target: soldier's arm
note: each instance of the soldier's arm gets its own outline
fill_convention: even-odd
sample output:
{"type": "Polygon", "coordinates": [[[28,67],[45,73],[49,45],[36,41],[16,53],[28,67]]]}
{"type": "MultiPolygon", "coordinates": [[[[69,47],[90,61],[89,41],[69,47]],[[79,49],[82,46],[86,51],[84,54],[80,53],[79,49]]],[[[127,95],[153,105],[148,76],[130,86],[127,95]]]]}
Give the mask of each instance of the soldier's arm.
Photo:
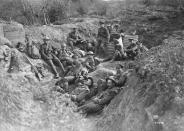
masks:
{"type": "Polygon", "coordinates": [[[121,77],[117,82],[117,86],[121,86],[120,87],[125,85],[125,84],[127,80],[127,76],[125,75],[121,77]]]}
{"type": "Polygon", "coordinates": [[[99,37],[100,36],[101,28],[98,29],[97,37],[99,37]]]}
{"type": "Polygon", "coordinates": [[[41,54],[44,58],[49,60],[50,58],[45,54],[44,47],[41,47],[41,53],[40,51],[41,54]]]}
{"type": "Polygon", "coordinates": [[[105,105],[109,103],[114,97],[114,95],[108,94],[107,94],[103,96],[103,98],[98,100],[98,104],[103,105],[105,105]]]}
{"type": "Polygon", "coordinates": [[[87,61],[86,66],[87,68],[91,69],[92,68],[87,61]]]}
{"type": "Polygon", "coordinates": [[[32,53],[32,45],[31,45],[27,43],[27,52],[30,57],[31,57],[32,53]]]}
{"type": "Polygon", "coordinates": [[[109,41],[110,38],[110,34],[107,28],[106,29],[106,34],[109,41]]]}

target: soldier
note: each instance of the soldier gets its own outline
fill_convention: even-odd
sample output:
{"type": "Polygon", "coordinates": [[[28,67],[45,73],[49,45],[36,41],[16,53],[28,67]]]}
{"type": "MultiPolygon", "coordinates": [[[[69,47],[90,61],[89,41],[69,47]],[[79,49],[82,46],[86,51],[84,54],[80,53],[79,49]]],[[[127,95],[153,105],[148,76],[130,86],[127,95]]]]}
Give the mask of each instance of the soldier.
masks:
{"type": "Polygon", "coordinates": [[[116,76],[115,74],[114,78],[116,81],[118,87],[120,87],[124,86],[127,81],[128,77],[127,79],[127,74],[124,74],[123,67],[124,69],[123,65],[120,64],[116,66],[116,76]]]}
{"type": "Polygon", "coordinates": [[[26,51],[26,47],[22,42],[18,42],[16,46],[16,47],[20,52],[25,53],[26,51]]]}
{"type": "Polygon", "coordinates": [[[115,33],[119,33],[119,24],[115,24],[113,27],[112,32],[115,33]]]}
{"type": "Polygon", "coordinates": [[[43,42],[45,42],[41,45],[40,50],[40,52],[42,59],[46,61],[52,68],[54,72],[55,76],[55,78],[59,78],[59,73],[57,71],[55,66],[53,62],[56,62],[60,67],[64,74],[65,72],[65,70],[62,64],[56,56],[52,54],[52,47],[48,41],[51,40],[47,37],[44,37],[43,42]]]}
{"type": "Polygon", "coordinates": [[[35,59],[40,59],[41,57],[38,49],[35,44],[37,44],[33,41],[29,41],[27,44],[27,53],[30,58],[35,59]]]}
{"type": "Polygon", "coordinates": [[[85,62],[85,64],[86,68],[90,71],[88,72],[91,72],[95,70],[95,66],[94,53],[91,51],[87,53],[87,58],[85,62]]]}
{"type": "Polygon", "coordinates": [[[111,34],[113,29],[112,25],[110,23],[109,25],[108,23],[107,28],[109,32],[109,34],[111,34]]]}
{"type": "Polygon", "coordinates": [[[107,87],[107,88],[104,92],[100,93],[101,94],[97,96],[89,102],[82,106],[78,108],[78,110],[82,110],[84,114],[85,113],[89,114],[91,113],[95,113],[101,111],[104,107],[104,106],[109,104],[112,99],[118,94],[119,90],[119,88],[116,88],[116,80],[115,82],[114,78],[110,77],[106,79],[107,87]]]}
{"type": "Polygon", "coordinates": [[[127,48],[126,51],[127,57],[133,60],[134,60],[135,56],[137,56],[138,52],[138,47],[135,40],[132,38],[129,39],[130,44],[127,48]]]}
{"type": "Polygon", "coordinates": [[[110,35],[108,29],[105,27],[104,22],[100,22],[100,28],[98,30],[97,41],[97,45],[95,54],[98,55],[99,55],[99,54],[102,50],[103,55],[105,55],[105,46],[106,48],[108,41],[109,43],[110,35]]]}
{"type": "Polygon", "coordinates": [[[55,89],[56,88],[55,90],[61,93],[65,93],[69,91],[69,89],[68,80],[64,78],[56,82],[55,86],[56,85],[55,89]]]}
{"type": "Polygon", "coordinates": [[[73,53],[67,51],[66,46],[66,44],[64,44],[61,46],[61,50],[59,50],[57,56],[62,63],[65,67],[65,68],[69,66],[72,66],[72,62],[73,62],[72,58],[69,56],[73,53]]]}
{"type": "Polygon", "coordinates": [[[94,78],[88,77],[86,81],[83,83],[88,86],[89,90],[90,91],[85,91],[80,93],[79,95],[73,96],[72,95],[72,100],[78,103],[78,105],[80,105],[84,104],[86,100],[88,100],[92,97],[96,95],[98,92],[97,86],[94,84],[93,79],[94,78]]]}
{"type": "Polygon", "coordinates": [[[67,38],[69,46],[73,49],[71,50],[73,50],[76,43],[81,40],[81,39],[77,30],[77,28],[73,28],[72,32],[69,33],[68,38],[67,38]]]}
{"type": "Polygon", "coordinates": [[[115,47],[115,52],[113,57],[111,61],[111,62],[116,61],[120,61],[126,58],[127,56],[123,49],[122,49],[121,45],[117,44],[115,47]]]}

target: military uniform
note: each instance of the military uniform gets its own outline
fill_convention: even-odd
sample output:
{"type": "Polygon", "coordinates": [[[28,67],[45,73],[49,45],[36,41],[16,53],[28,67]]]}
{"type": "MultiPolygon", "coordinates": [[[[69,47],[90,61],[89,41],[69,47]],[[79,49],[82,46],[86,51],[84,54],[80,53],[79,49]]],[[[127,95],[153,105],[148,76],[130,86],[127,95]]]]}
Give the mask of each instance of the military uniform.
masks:
{"type": "Polygon", "coordinates": [[[73,31],[69,33],[67,40],[69,45],[73,50],[74,48],[74,47],[77,42],[80,38],[79,34],[76,29],[77,28],[73,28],[73,31]]]}
{"type": "Polygon", "coordinates": [[[41,57],[39,53],[39,51],[37,47],[35,45],[31,44],[28,43],[27,46],[27,53],[30,58],[35,59],[40,59],[41,57]]]}
{"type": "Polygon", "coordinates": [[[108,29],[102,26],[102,28],[101,26],[98,30],[97,41],[96,53],[94,54],[99,55],[100,52],[102,51],[102,52],[105,56],[106,52],[105,54],[105,49],[107,45],[107,44],[109,41],[110,35],[108,29]]]}
{"type": "Polygon", "coordinates": [[[95,70],[95,61],[93,57],[94,56],[89,56],[86,61],[85,64],[86,68],[90,71],[88,72],[91,72],[95,70]]]}
{"type": "Polygon", "coordinates": [[[42,44],[40,48],[40,52],[42,59],[46,61],[52,68],[57,78],[58,76],[59,78],[58,73],[55,66],[53,62],[56,62],[60,67],[64,74],[65,70],[62,64],[56,56],[52,54],[52,46],[49,44],[45,43],[43,44],[42,44]]]}
{"type": "Polygon", "coordinates": [[[136,45],[137,44],[132,42],[127,48],[126,51],[127,57],[134,60],[135,56],[139,55],[138,54],[138,46],[136,45]]]}
{"type": "Polygon", "coordinates": [[[95,98],[86,104],[80,107],[79,109],[83,111],[83,112],[88,114],[93,113],[95,113],[103,109],[105,105],[109,104],[112,99],[117,95],[119,88],[113,87],[115,88],[109,89],[108,89],[100,94],[100,95],[95,98]]]}
{"type": "Polygon", "coordinates": [[[98,91],[98,88],[97,87],[92,85],[92,86],[88,88],[91,90],[84,92],[83,92],[76,96],[75,101],[81,106],[82,105],[88,100],[94,96],[97,95],[98,91]]]}

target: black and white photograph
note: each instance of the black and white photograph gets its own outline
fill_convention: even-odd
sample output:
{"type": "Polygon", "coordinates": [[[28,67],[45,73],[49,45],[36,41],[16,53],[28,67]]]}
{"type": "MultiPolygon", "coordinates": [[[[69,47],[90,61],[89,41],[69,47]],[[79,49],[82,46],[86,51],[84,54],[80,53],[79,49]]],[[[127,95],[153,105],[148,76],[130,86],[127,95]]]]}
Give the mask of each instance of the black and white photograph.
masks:
{"type": "Polygon", "coordinates": [[[184,0],[0,0],[0,131],[184,131],[184,0]]]}

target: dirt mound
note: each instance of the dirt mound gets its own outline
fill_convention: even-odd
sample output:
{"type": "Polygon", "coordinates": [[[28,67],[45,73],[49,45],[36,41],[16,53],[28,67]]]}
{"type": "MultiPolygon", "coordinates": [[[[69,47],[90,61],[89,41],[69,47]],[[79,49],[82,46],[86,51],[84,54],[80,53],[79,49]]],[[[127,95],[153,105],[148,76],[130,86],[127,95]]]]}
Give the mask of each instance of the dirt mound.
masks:
{"type": "Polygon", "coordinates": [[[76,22],[75,24],[71,24],[55,25],[45,26],[31,27],[27,27],[26,29],[26,33],[31,34],[33,38],[34,39],[39,42],[42,43],[42,33],[45,34],[50,37],[51,41],[53,45],[60,48],[61,44],[66,43],[66,38],[67,40],[68,33],[70,33],[73,27],[74,27],[78,28],[80,35],[85,39],[94,40],[94,38],[97,33],[98,26],[97,25],[97,21],[95,18],[94,20],[92,19],[88,20],[88,19],[81,22],[76,22]]]}
{"type": "Polygon", "coordinates": [[[171,37],[165,41],[167,44],[154,48],[146,55],[137,60],[137,61],[141,67],[138,73],[134,73],[130,76],[126,85],[124,89],[111,103],[104,111],[104,116],[98,121],[97,126],[97,131],[122,131],[120,130],[129,131],[148,131],[151,129],[152,119],[152,115],[159,115],[159,119],[164,123],[164,130],[171,131],[175,130],[180,131],[184,130],[183,123],[184,123],[183,118],[183,93],[183,66],[184,62],[183,55],[183,43],[184,41],[171,37]],[[148,71],[144,76],[141,72],[146,69],[148,71]]]}

